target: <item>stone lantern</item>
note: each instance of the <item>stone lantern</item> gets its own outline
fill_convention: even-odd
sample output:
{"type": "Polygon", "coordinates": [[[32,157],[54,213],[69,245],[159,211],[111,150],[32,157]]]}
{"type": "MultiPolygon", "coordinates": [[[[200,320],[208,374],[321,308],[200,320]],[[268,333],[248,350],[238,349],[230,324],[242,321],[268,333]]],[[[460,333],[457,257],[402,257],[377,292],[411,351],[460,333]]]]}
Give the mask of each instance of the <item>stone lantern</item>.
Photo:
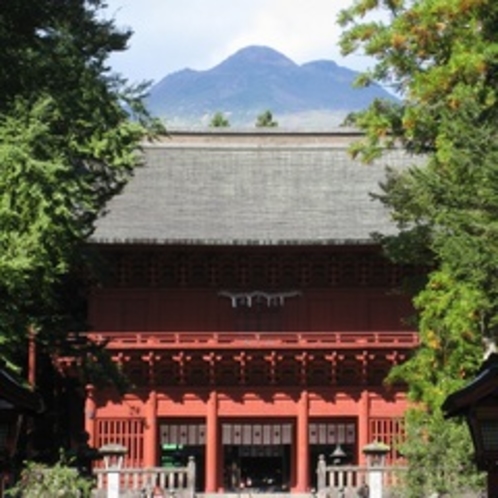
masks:
{"type": "Polygon", "coordinates": [[[390,450],[390,446],[384,443],[377,441],[371,443],[364,446],[362,450],[366,457],[368,470],[367,471],[367,477],[369,492],[369,498],[382,498],[383,494],[383,476],[385,468],[385,457],[390,450]]]}
{"type": "Polygon", "coordinates": [[[341,444],[337,444],[334,450],[330,455],[332,465],[338,466],[343,464],[347,458],[347,455],[342,448],[341,444]]]}
{"type": "Polygon", "coordinates": [[[99,452],[103,458],[105,468],[107,471],[107,498],[119,498],[120,494],[120,471],[123,466],[124,457],[127,453],[127,449],[125,446],[115,443],[110,443],[103,446],[99,450],[99,452]]]}

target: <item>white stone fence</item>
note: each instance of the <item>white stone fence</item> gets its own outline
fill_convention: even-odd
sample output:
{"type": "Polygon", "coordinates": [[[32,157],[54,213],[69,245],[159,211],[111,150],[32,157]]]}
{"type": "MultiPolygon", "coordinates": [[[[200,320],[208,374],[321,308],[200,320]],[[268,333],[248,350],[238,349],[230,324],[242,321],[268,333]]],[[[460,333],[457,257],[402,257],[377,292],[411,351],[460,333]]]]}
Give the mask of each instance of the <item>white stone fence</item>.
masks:
{"type": "Polygon", "coordinates": [[[111,469],[101,468],[94,469],[93,473],[96,479],[96,488],[93,494],[94,498],[107,498],[107,486],[109,473],[119,473],[119,498],[147,498],[151,497],[153,488],[158,485],[166,492],[166,496],[173,498],[194,498],[195,492],[195,462],[193,457],[189,457],[188,465],[181,467],[175,467],[167,468],[163,467],[111,469]]]}
{"type": "MultiPolygon", "coordinates": [[[[406,471],[406,467],[396,466],[386,466],[371,468],[364,466],[340,465],[327,465],[324,457],[320,455],[317,468],[317,492],[318,498],[352,498],[361,497],[360,490],[362,486],[371,485],[372,482],[370,473],[374,470],[375,473],[380,479],[382,490],[381,498],[396,497],[396,488],[401,482],[406,471]]],[[[370,494],[365,496],[373,497],[372,489],[370,494]]]]}

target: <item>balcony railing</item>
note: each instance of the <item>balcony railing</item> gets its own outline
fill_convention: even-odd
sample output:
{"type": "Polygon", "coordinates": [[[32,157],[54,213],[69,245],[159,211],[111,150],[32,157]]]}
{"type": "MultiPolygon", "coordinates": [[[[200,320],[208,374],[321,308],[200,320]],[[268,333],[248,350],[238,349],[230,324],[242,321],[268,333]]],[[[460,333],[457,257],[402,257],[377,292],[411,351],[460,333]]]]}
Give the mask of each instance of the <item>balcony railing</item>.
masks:
{"type": "Polygon", "coordinates": [[[200,331],[170,332],[131,331],[133,332],[92,332],[87,335],[98,343],[107,342],[107,349],[118,349],[122,350],[142,348],[169,349],[201,348],[206,347],[213,349],[233,349],[254,347],[261,348],[314,349],[332,348],[337,349],[357,349],[373,347],[377,349],[394,348],[410,349],[418,345],[418,334],[414,332],[403,331],[395,332],[391,331],[363,332],[206,332],[200,331]]]}

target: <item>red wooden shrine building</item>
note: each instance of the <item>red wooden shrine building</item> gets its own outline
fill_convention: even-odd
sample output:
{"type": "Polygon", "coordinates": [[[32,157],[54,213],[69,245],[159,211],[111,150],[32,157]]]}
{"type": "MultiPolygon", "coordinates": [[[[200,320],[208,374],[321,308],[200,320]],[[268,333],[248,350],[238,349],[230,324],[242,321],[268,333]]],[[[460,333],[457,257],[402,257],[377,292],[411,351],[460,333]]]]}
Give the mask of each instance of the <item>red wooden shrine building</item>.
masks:
{"type": "Polygon", "coordinates": [[[113,391],[88,388],[85,410],[85,424],[93,447],[116,441],[128,447],[127,466],[158,466],[195,455],[199,490],[213,493],[244,484],[269,489],[305,493],[315,484],[318,455],[330,455],[339,443],[352,463],[362,463],[361,448],[375,439],[389,443],[400,434],[406,399],[402,388],[382,385],[390,367],[404,360],[417,342],[417,334],[405,324],[411,312],[410,300],[398,290],[409,269],[390,265],[371,238],[371,232],[392,232],[394,228],[381,204],[370,196],[384,176],[383,164],[404,168],[410,160],[399,151],[389,153],[381,165],[363,166],[351,160],[346,149],[355,136],[350,133],[289,133],[276,131],[239,133],[228,131],[174,133],[162,141],[144,146],[145,163],[122,193],[111,202],[108,214],[100,220],[92,242],[106,260],[107,276],[103,284],[92,291],[89,314],[93,338],[107,342],[113,356],[134,384],[133,390],[121,398],[113,391]]]}

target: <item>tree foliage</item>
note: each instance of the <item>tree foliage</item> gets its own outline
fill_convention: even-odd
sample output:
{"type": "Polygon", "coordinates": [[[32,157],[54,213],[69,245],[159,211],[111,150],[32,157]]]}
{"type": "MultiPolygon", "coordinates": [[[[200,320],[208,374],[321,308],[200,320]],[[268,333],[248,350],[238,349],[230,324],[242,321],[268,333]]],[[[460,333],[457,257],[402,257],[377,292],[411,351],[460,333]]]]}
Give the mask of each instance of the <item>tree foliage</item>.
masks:
{"type": "Polygon", "coordinates": [[[482,476],[475,473],[474,465],[470,456],[472,452],[472,445],[470,435],[466,425],[452,421],[445,420],[440,411],[430,414],[419,409],[408,412],[406,421],[407,431],[406,442],[400,445],[401,452],[410,463],[409,470],[406,475],[406,481],[399,495],[405,498],[416,498],[434,496],[452,498],[468,496],[478,496],[471,491],[483,487],[482,476]]]}
{"type": "MultiPolygon", "coordinates": [[[[430,269],[426,284],[414,300],[419,315],[420,345],[411,360],[391,372],[391,378],[408,383],[409,395],[420,414],[408,417],[409,435],[423,429],[429,442],[441,436],[440,405],[448,394],[463,385],[476,371],[482,356],[482,343],[496,343],[498,320],[497,270],[498,266],[498,164],[496,126],[498,106],[498,37],[495,27],[498,20],[498,4],[489,0],[358,0],[340,14],[340,22],[345,29],[341,41],[343,53],[361,52],[375,58],[375,65],[357,82],[364,85],[374,81],[389,85],[403,97],[400,104],[379,101],[353,117],[355,124],[365,131],[365,138],[354,146],[352,153],[368,161],[380,156],[385,149],[399,145],[415,157],[413,167],[403,172],[392,171],[383,187],[384,191],[380,198],[390,209],[400,231],[398,236],[382,238],[388,253],[396,260],[419,262],[423,259],[430,269]]],[[[461,447],[452,469],[446,468],[441,474],[442,462],[427,466],[426,482],[435,482],[437,475],[444,475],[447,483],[460,477],[469,455],[461,447]]],[[[448,422],[449,431],[460,429],[448,422]]],[[[459,448],[448,447],[448,453],[459,448]]]]}
{"type": "Polygon", "coordinates": [[[272,112],[269,110],[264,111],[264,112],[257,116],[256,125],[254,126],[259,127],[278,127],[278,122],[274,120],[272,112]]]}
{"type": "Polygon", "coordinates": [[[223,128],[230,127],[230,123],[223,113],[218,111],[213,115],[209,124],[210,127],[219,128],[223,128]]]}
{"type": "Polygon", "coordinates": [[[37,462],[28,462],[22,472],[19,480],[16,485],[7,491],[6,495],[11,497],[22,496],[33,498],[60,497],[61,498],[89,498],[94,484],[91,480],[79,475],[76,468],[70,466],[66,459],[62,458],[52,466],[48,466],[37,462]]]}
{"type": "Polygon", "coordinates": [[[107,201],[123,187],[139,160],[137,151],[141,138],[161,131],[159,123],[151,118],[142,104],[145,86],[129,87],[124,80],[110,73],[106,61],[111,52],[125,49],[130,32],[118,30],[103,14],[104,1],[99,0],[29,0],[22,2],[7,2],[0,13],[1,72],[0,81],[0,225],[0,342],[4,359],[11,364],[23,364],[27,329],[36,330],[39,350],[52,353],[65,344],[67,330],[81,330],[83,313],[76,313],[77,292],[69,298],[67,293],[76,273],[87,261],[82,245],[91,234],[96,218],[103,213],[107,201]]]}

